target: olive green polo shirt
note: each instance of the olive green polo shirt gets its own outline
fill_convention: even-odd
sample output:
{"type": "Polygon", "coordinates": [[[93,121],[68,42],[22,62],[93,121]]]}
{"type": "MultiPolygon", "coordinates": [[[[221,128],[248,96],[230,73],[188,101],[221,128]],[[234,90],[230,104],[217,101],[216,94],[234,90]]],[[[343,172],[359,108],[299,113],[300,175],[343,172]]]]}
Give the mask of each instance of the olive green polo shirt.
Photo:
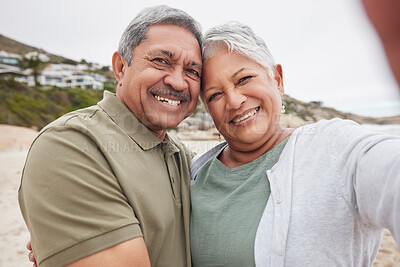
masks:
{"type": "Polygon", "coordinates": [[[67,264],[136,237],[143,236],[148,250],[152,266],[190,266],[189,227],[190,205],[189,187],[190,179],[189,167],[192,155],[180,142],[168,135],[161,141],[153,134],[110,92],[105,92],[103,100],[94,106],[66,114],[44,128],[34,142],[28,154],[23,173],[18,196],[21,210],[31,235],[32,244],[37,261],[42,266],[63,266],[67,264]]]}

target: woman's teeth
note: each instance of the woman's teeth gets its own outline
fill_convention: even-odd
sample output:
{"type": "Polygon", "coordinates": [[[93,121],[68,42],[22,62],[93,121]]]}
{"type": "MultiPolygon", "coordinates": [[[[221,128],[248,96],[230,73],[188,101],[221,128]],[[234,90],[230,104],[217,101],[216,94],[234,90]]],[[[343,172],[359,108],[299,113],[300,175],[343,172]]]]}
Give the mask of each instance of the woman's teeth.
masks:
{"type": "Polygon", "coordinates": [[[256,114],[259,109],[260,108],[256,108],[254,109],[241,117],[233,119],[232,121],[235,123],[237,123],[242,121],[256,114]]]}
{"type": "Polygon", "coordinates": [[[167,104],[173,106],[177,106],[182,102],[179,100],[173,100],[163,97],[161,97],[157,95],[155,95],[155,98],[159,101],[167,104]]]}

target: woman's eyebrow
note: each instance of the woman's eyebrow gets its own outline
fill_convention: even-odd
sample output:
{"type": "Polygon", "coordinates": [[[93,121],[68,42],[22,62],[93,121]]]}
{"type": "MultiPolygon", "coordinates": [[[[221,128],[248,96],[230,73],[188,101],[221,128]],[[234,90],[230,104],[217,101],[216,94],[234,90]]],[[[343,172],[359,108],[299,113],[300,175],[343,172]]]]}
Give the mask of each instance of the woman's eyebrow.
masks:
{"type": "Polygon", "coordinates": [[[241,72],[247,69],[244,67],[235,72],[232,76],[233,78],[241,72]]]}

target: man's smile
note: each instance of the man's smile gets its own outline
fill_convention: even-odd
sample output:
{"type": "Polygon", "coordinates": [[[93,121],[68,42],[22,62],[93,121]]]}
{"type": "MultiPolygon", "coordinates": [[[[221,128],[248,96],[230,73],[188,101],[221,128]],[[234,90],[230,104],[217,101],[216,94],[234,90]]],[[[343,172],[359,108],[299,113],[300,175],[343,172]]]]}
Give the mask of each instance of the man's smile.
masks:
{"type": "Polygon", "coordinates": [[[159,95],[154,95],[155,98],[159,101],[166,104],[173,106],[177,106],[183,101],[179,100],[175,100],[169,99],[165,97],[157,96],[159,95]]]}

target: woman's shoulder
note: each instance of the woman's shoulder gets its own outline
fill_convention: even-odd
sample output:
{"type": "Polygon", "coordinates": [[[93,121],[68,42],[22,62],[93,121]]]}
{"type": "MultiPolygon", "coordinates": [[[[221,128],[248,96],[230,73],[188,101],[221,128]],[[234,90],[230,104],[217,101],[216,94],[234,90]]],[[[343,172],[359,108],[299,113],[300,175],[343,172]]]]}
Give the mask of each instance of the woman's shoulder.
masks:
{"type": "Polygon", "coordinates": [[[202,166],[223,149],[227,144],[226,142],[223,142],[218,144],[209,150],[197,155],[192,159],[191,170],[191,174],[192,180],[194,180],[202,166]]]}

